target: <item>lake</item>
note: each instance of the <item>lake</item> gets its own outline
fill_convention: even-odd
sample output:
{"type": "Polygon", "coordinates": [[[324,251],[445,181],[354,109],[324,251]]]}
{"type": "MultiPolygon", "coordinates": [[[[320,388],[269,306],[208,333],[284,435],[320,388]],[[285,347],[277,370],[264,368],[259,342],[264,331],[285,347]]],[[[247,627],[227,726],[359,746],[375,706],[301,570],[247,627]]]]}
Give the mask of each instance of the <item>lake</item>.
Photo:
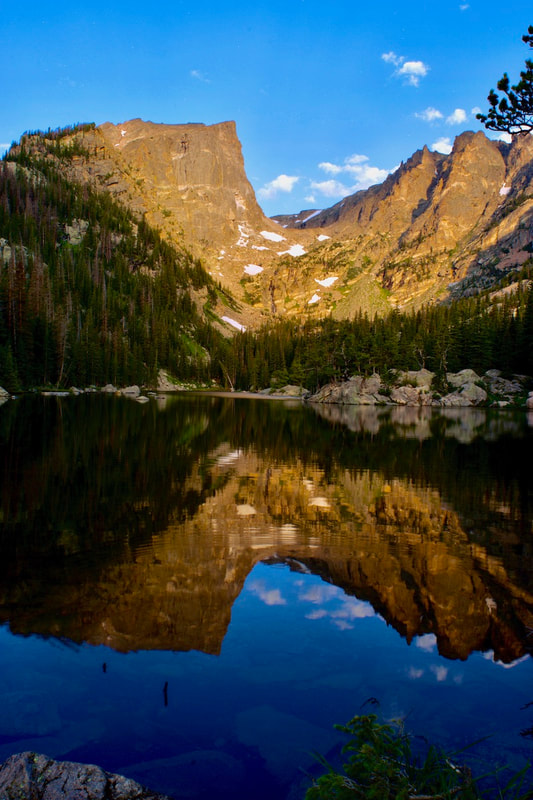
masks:
{"type": "Polygon", "coordinates": [[[533,756],[533,540],[532,415],[504,410],[307,406],[299,402],[190,395],[169,396],[141,405],[128,398],[88,394],[77,397],[24,397],[0,407],[0,762],[13,753],[32,749],[58,759],[94,763],[177,797],[269,800],[302,798],[313,774],[321,773],[313,752],[334,759],[342,739],[333,726],[365,712],[403,720],[417,742],[423,737],[452,751],[483,739],[464,754],[478,774],[507,763],[515,770],[533,756]]]}

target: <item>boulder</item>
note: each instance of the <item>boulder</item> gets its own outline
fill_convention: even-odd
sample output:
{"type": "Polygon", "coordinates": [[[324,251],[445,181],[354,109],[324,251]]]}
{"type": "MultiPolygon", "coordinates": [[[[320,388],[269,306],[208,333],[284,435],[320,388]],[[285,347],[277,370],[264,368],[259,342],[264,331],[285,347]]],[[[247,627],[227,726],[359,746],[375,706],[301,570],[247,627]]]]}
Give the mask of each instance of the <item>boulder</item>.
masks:
{"type": "Polygon", "coordinates": [[[162,392],[173,391],[181,388],[173,382],[167,372],[162,369],[160,369],[158,373],[157,382],[157,390],[162,392]]]}
{"type": "Polygon", "coordinates": [[[363,379],[360,392],[367,395],[374,395],[379,392],[382,385],[380,374],[375,373],[368,378],[363,379]]]}
{"type": "Polygon", "coordinates": [[[527,399],[526,403],[526,407],[529,409],[533,409],[533,392],[530,392],[527,399]]]}
{"type": "Polygon", "coordinates": [[[275,390],[274,394],[281,395],[287,397],[302,397],[308,394],[308,391],[303,387],[295,385],[287,385],[279,389],[275,390]]]}
{"type": "Polygon", "coordinates": [[[2,387],[0,387],[0,398],[4,398],[6,399],[10,396],[8,392],[2,387]]]}
{"type": "Polygon", "coordinates": [[[447,373],[447,381],[449,385],[455,388],[458,388],[468,383],[475,383],[476,381],[480,381],[480,377],[472,369],[464,369],[457,373],[447,373]]]}
{"type": "Polygon", "coordinates": [[[424,387],[429,389],[436,374],[426,369],[420,369],[422,370],[415,371],[399,372],[397,376],[396,383],[400,385],[409,385],[419,387],[424,387]]]}
{"type": "Polygon", "coordinates": [[[97,766],[68,762],[58,762],[36,752],[24,752],[10,757],[0,766],[0,797],[5,800],[171,800],[168,797],[152,792],[134,781],[121,776],[106,772],[97,766]]]}
{"type": "Polygon", "coordinates": [[[398,405],[419,405],[420,392],[418,388],[406,385],[404,386],[395,387],[391,392],[391,400],[398,405]]]}
{"type": "Polygon", "coordinates": [[[133,397],[137,397],[141,394],[139,386],[135,385],[133,385],[123,388],[120,393],[123,395],[125,395],[133,397]]]}
{"type": "Polygon", "coordinates": [[[453,406],[462,407],[477,406],[486,404],[487,398],[487,392],[482,388],[476,384],[467,382],[456,391],[443,397],[441,401],[441,405],[447,407],[453,406]]]}
{"type": "Polygon", "coordinates": [[[117,392],[117,388],[112,384],[107,384],[100,390],[104,393],[116,394],[117,392]]]}

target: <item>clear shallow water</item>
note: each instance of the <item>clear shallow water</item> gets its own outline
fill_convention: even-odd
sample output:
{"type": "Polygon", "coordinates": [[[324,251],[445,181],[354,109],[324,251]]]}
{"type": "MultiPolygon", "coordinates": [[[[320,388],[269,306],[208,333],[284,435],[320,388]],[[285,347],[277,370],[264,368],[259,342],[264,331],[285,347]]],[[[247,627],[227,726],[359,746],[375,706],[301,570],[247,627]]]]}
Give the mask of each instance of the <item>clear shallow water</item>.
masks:
{"type": "Polygon", "coordinates": [[[518,767],[533,751],[531,739],[519,733],[533,724],[532,702],[532,487],[527,468],[532,438],[526,415],[463,411],[444,416],[406,408],[403,416],[370,409],[310,409],[297,405],[188,396],[142,407],[120,398],[28,399],[0,409],[1,498],[0,637],[0,758],[30,748],[56,757],[97,763],[176,796],[254,798],[301,797],[308,782],[302,771],[315,770],[312,751],[326,754],[339,743],[333,725],[375,707],[366,701],[376,697],[385,716],[407,717],[407,728],[453,749],[489,735],[473,752],[476,769],[504,761],[518,767]]]}

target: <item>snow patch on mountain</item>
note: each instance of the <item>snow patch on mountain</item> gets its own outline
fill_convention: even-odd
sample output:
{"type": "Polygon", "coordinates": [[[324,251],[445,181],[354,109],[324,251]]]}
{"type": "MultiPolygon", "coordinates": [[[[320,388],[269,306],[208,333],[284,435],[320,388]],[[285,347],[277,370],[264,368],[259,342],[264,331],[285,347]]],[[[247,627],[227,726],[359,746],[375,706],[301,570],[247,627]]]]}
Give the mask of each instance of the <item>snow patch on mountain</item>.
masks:
{"type": "Polygon", "coordinates": [[[285,237],[284,237],[279,234],[273,232],[265,231],[261,231],[260,234],[262,237],[270,241],[277,242],[279,242],[284,241],[285,237]]]}
{"type": "Polygon", "coordinates": [[[302,245],[298,244],[293,245],[286,251],[279,252],[278,255],[283,255],[287,254],[296,257],[300,256],[305,255],[306,252],[302,245]]]}
{"type": "Polygon", "coordinates": [[[242,332],[246,330],[245,326],[244,326],[240,323],[227,316],[222,316],[221,319],[225,322],[234,327],[238,330],[242,332]]]}

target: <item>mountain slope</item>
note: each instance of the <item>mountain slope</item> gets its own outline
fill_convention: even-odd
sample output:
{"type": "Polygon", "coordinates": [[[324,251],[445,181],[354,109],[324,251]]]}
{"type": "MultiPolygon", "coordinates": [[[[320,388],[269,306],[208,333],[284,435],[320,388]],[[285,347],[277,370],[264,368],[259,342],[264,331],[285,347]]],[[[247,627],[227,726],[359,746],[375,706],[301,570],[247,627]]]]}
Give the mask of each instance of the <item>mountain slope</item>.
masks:
{"type": "Polygon", "coordinates": [[[218,355],[225,346],[215,309],[221,313],[230,301],[196,259],[183,250],[177,250],[161,238],[158,232],[108,195],[66,178],[64,165],[76,157],[72,149],[64,153],[61,135],[38,144],[34,135],[31,153],[23,145],[12,150],[0,167],[0,374],[3,386],[11,391],[34,385],[54,385],[155,382],[159,368],[163,367],[180,378],[208,379],[218,374],[218,355]]]}
{"type": "MultiPolygon", "coordinates": [[[[483,133],[466,132],[457,138],[452,152],[448,157],[425,149],[417,152],[382,184],[346,198],[329,209],[310,215],[303,223],[290,218],[277,217],[281,224],[307,230],[319,230],[341,245],[337,248],[348,267],[335,284],[339,290],[337,314],[344,317],[357,308],[368,309],[368,301],[382,289],[388,293],[386,307],[417,307],[426,302],[462,296],[471,291],[490,286],[509,271],[522,265],[528,257],[533,239],[533,136],[516,138],[511,146],[488,140],[483,133]]],[[[328,253],[328,245],[323,245],[324,254],[328,253]]]]}
{"type": "Polygon", "coordinates": [[[232,293],[238,303],[226,317],[233,328],[257,326],[278,317],[319,318],[332,313],[339,318],[350,317],[359,310],[384,314],[393,308],[410,309],[467,295],[488,287],[523,264],[531,252],[533,237],[533,136],[516,138],[511,146],[488,140],[483,133],[467,132],[458,137],[449,157],[424,148],[414,154],[381,184],[347,197],[329,209],[267,219],[261,211],[245,172],[241,149],[234,123],[169,125],[134,120],[117,125],[86,126],[63,133],[59,147],[44,136],[24,136],[24,146],[28,152],[45,148],[47,160],[55,159],[62,174],[97,191],[109,193],[160,231],[163,239],[200,257],[211,277],[232,293]]]}

